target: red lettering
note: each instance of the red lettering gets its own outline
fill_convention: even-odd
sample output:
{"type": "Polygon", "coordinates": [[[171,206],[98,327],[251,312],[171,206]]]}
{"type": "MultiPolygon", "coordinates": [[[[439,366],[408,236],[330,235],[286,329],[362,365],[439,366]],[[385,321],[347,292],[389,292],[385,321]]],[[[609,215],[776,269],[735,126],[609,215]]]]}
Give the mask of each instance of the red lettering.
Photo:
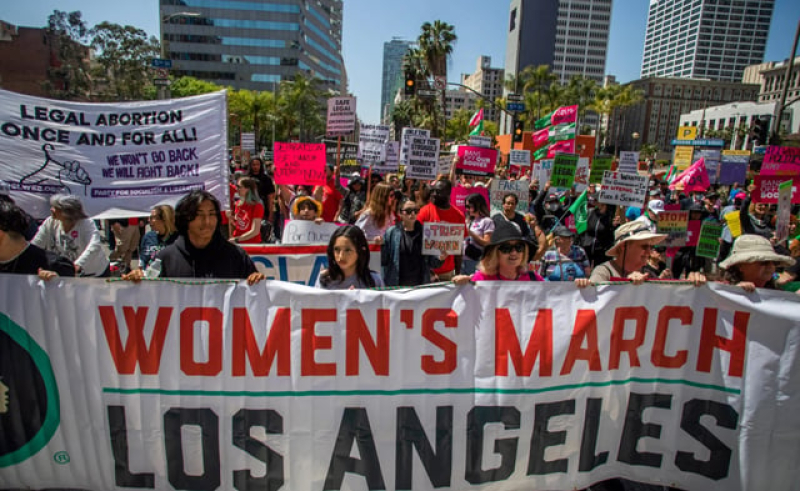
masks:
{"type": "Polygon", "coordinates": [[[670,321],[674,319],[680,320],[682,325],[691,325],[693,318],[693,312],[689,307],[679,306],[665,306],[659,313],[651,359],[654,366],[665,368],[680,368],[686,363],[688,356],[687,350],[680,350],[671,356],[665,353],[666,343],[670,321]]]}
{"type": "Polygon", "coordinates": [[[191,307],[183,310],[180,317],[180,361],[181,371],[190,376],[215,376],[220,374],[222,370],[223,330],[223,314],[219,309],[208,307],[191,307]],[[194,345],[196,326],[197,322],[206,322],[208,327],[208,335],[204,341],[206,341],[206,351],[208,355],[208,360],[204,362],[199,362],[195,360],[194,345]]]}
{"type": "Polygon", "coordinates": [[[609,370],[618,369],[622,352],[627,352],[630,362],[630,367],[636,367],[640,366],[637,350],[643,344],[645,336],[648,316],[648,312],[646,308],[642,307],[621,307],[616,309],[610,343],[609,370]],[[624,339],[625,323],[630,320],[635,321],[635,330],[634,337],[629,339],[624,339]]]}
{"type": "Polygon", "coordinates": [[[265,343],[264,349],[260,351],[247,310],[243,308],[234,308],[232,320],[232,376],[246,376],[246,359],[249,360],[253,376],[268,376],[273,363],[277,358],[277,376],[288,376],[291,372],[291,312],[289,308],[281,308],[277,311],[265,343]]]}
{"type": "Polygon", "coordinates": [[[705,308],[698,356],[697,371],[710,372],[715,348],[729,352],[730,356],[728,371],[729,376],[741,377],[743,373],[744,362],[746,347],[746,336],[750,313],[736,310],[733,321],[733,336],[729,339],[716,335],[717,319],[717,309],[705,308]]]}
{"type": "Polygon", "coordinates": [[[143,375],[157,374],[159,370],[161,357],[173,307],[159,307],[157,314],[149,347],[144,337],[144,327],[149,307],[132,308],[128,306],[122,307],[128,334],[124,348],[122,345],[119,327],[113,306],[98,306],[99,313],[111,355],[119,374],[134,374],[137,363],[143,375]]]}
{"type": "Polygon", "coordinates": [[[434,345],[442,350],[444,357],[441,361],[436,361],[433,355],[423,355],[421,358],[421,367],[424,372],[430,374],[444,374],[451,373],[457,368],[457,345],[452,341],[437,331],[434,326],[438,322],[442,322],[446,328],[454,328],[458,326],[458,315],[451,309],[429,309],[422,315],[422,336],[434,345]]]}
{"type": "Polygon", "coordinates": [[[602,366],[599,353],[598,344],[597,322],[596,315],[594,310],[578,310],[574,327],[565,361],[560,375],[569,375],[574,365],[577,360],[584,360],[588,362],[590,371],[602,371],[602,366]],[[586,340],[587,347],[583,348],[584,340],[586,340]]]}
{"type": "Polygon", "coordinates": [[[376,375],[389,376],[389,309],[378,309],[377,316],[377,329],[376,336],[377,340],[373,339],[364,319],[359,310],[348,309],[346,313],[346,376],[359,376],[359,347],[363,347],[365,353],[371,364],[376,375]]]}
{"type": "Polygon", "coordinates": [[[507,376],[509,358],[517,375],[530,376],[537,358],[540,358],[539,371],[539,376],[550,376],[552,372],[552,352],[553,348],[552,309],[540,309],[537,314],[531,334],[523,356],[520,345],[519,339],[508,309],[495,309],[495,376],[507,376]]]}
{"type": "Polygon", "coordinates": [[[316,363],[315,356],[317,350],[330,350],[332,347],[332,336],[318,336],[315,332],[315,327],[318,322],[336,322],[337,318],[337,311],[334,309],[302,309],[301,344],[302,344],[301,357],[301,376],[331,376],[336,375],[336,367],[335,363],[316,363]]]}

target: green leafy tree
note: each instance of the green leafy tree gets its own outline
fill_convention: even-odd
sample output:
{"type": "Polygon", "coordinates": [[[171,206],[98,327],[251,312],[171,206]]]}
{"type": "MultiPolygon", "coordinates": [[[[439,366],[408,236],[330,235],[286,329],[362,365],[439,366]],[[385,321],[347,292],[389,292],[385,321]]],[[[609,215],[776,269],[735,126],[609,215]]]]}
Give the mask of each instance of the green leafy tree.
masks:
{"type": "Polygon", "coordinates": [[[644,97],[643,92],[629,84],[622,87],[611,101],[611,106],[618,120],[617,131],[615,131],[616,138],[615,147],[615,152],[619,152],[620,140],[623,132],[627,132],[626,119],[628,109],[642,102],[644,97]]]}
{"type": "Polygon", "coordinates": [[[188,76],[184,76],[173,80],[170,86],[172,97],[186,97],[216,92],[225,88],[214,83],[188,76]]]}
{"type": "Polygon", "coordinates": [[[516,77],[509,75],[505,83],[507,89],[513,92],[521,94],[526,103],[528,110],[523,119],[530,123],[542,117],[543,113],[549,112],[543,109],[547,102],[544,94],[547,93],[552,83],[556,82],[557,78],[555,74],[551,73],[549,65],[542,65],[534,66],[530,65],[525,67],[516,77]]]}
{"type": "Polygon", "coordinates": [[[51,46],[51,52],[54,57],[52,65],[48,70],[48,78],[43,87],[51,98],[67,100],[87,99],[90,93],[91,85],[88,44],[91,36],[91,31],[83,19],[80,11],[67,12],[55,10],[48,18],[48,23],[45,29],[47,38],[51,46]]]}
{"type": "Polygon", "coordinates": [[[399,140],[403,127],[411,126],[414,118],[415,110],[411,101],[409,100],[404,100],[394,105],[392,112],[391,119],[394,129],[395,134],[399,140]]]}
{"type": "Polygon", "coordinates": [[[228,94],[229,134],[234,145],[238,144],[239,138],[238,130],[254,133],[257,147],[264,147],[271,146],[272,132],[266,129],[272,129],[272,125],[276,123],[276,140],[283,140],[284,132],[278,132],[280,120],[278,116],[278,102],[273,92],[263,91],[253,91],[245,89],[235,90],[231,89],[228,94]]]}
{"type": "Polygon", "coordinates": [[[278,103],[278,112],[290,137],[295,135],[299,137],[300,141],[308,142],[313,140],[316,135],[324,134],[325,128],[325,122],[323,102],[324,93],[319,89],[319,80],[297,73],[293,80],[281,81],[278,103]]]}
{"type": "MultiPolygon", "coordinates": [[[[454,44],[457,39],[454,26],[436,19],[433,23],[425,22],[421,27],[421,33],[418,39],[419,55],[424,61],[426,69],[424,73],[437,77],[447,78],[447,66],[454,49],[454,44]]],[[[436,98],[425,98],[420,104],[428,114],[419,115],[421,120],[419,124],[430,130],[433,135],[441,136],[446,132],[441,104],[436,98]]],[[[444,89],[441,96],[444,97],[444,89]]]]}
{"type": "Polygon", "coordinates": [[[148,93],[146,89],[152,82],[152,73],[149,67],[152,59],[158,56],[160,51],[158,40],[154,37],[148,37],[144,30],[128,25],[124,26],[107,22],[103,22],[94,27],[94,35],[91,46],[96,50],[96,60],[98,65],[95,74],[99,77],[105,77],[105,86],[100,92],[100,97],[106,100],[143,100],[148,93]]]}

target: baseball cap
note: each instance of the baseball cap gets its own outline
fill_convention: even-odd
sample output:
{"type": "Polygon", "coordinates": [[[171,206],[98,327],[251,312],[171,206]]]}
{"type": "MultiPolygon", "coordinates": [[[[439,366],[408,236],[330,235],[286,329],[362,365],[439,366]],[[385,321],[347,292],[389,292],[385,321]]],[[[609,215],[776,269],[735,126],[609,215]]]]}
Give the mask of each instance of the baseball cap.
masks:
{"type": "Polygon", "coordinates": [[[648,202],[648,208],[651,212],[656,213],[661,213],[665,211],[665,205],[663,200],[657,199],[656,200],[652,200],[648,202]]]}

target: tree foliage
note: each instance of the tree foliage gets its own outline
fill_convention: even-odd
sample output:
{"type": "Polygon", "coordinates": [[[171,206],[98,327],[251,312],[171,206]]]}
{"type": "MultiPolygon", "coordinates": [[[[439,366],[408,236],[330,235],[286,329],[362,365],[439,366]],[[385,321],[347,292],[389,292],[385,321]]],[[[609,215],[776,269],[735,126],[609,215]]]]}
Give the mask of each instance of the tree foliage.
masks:
{"type": "Polygon", "coordinates": [[[146,95],[146,87],[152,83],[153,74],[150,68],[151,59],[159,57],[160,49],[158,40],[154,37],[148,37],[144,30],[129,25],[123,26],[103,21],[95,27],[91,45],[96,51],[96,60],[98,65],[93,72],[99,80],[104,78],[106,83],[98,93],[99,97],[106,100],[143,100],[146,95]]]}
{"type": "Polygon", "coordinates": [[[186,97],[215,92],[225,88],[214,83],[188,76],[184,76],[173,80],[170,86],[172,97],[186,97]]]}
{"type": "Polygon", "coordinates": [[[51,98],[70,100],[88,98],[91,87],[91,80],[89,74],[89,51],[86,45],[90,39],[92,31],[88,27],[83,19],[80,11],[67,12],[55,10],[48,18],[47,26],[45,30],[54,58],[53,64],[48,70],[48,79],[45,83],[45,89],[51,98]]]}

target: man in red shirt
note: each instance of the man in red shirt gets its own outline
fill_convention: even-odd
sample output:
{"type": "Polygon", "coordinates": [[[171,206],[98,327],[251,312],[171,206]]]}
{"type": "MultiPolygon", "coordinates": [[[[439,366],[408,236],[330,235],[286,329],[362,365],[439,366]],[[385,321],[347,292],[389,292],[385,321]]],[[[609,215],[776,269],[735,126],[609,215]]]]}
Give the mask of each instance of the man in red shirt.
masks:
{"type": "MultiPolygon", "coordinates": [[[[418,215],[417,220],[422,223],[434,222],[441,222],[465,225],[465,216],[456,208],[451,206],[450,202],[450,198],[452,186],[451,181],[447,179],[439,179],[432,185],[430,194],[431,202],[422,207],[418,215]]],[[[450,281],[454,275],[459,273],[461,268],[462,256],[456,255],[454,256],[448,256],[441,267],[433,270],[432,281],[450,281]]]]}
{"type": "Polygon", "coordinates": [[[346,191],[339,181],[339,168],[329,164],[326,167],[326,184],[323,186],[316,186],[314,190],[314,199],[322,203],[322,217],[324,222],[334,222],[338,214],[343,195],[346,191]]]}

